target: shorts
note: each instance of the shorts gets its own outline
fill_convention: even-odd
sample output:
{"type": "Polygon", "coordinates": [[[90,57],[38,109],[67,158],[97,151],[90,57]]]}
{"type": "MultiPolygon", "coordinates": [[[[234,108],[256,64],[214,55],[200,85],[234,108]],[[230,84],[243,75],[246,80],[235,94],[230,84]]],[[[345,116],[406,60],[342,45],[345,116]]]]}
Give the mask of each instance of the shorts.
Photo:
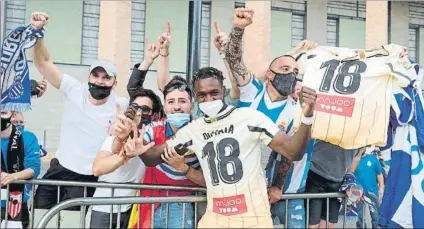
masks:
{"type": "MultiPolygon", "coordinates": [[[[22,205],[20,221],[21,221],[24,229],[29,227],[29,211],[27,203],[23,203],[22,205]]],[[[5,218],[5,213],[6,209],[5,208],[1,208],[1,220],[2,222],[5,218]]],[[[8,220],[10,220],[10,216],[8,216],[8,220]]]]}
{"type": "MultiPolygon", "coordinates": [[[[309,170],[307,179],[306,184],[306,188],[305,193],[320,193],[339,192],[339,189],[342,183],[329,180],[315,173],[311,170],[309,170]]],[[[327,221],[327,205],[325,197],[324,199],[309,199],[309,225],[316,225],[320,223],[320,219],[321,220],[327,221]]],[[[328,206],[329,206],[329,210],[328,221],[331,223],[337,223],[341,204],[337,198],[330,198],[328,206]]]]}
{"type": "MultiPolygon", "coordinates": [[[[53,158],[50,163],[50,167],[45,174],[42,179],[47,180],[75,181],[88,182],[96,182],[99,178],[92,175],[82,175],[74,172],[62,166],[56,158],[53,158]]],[[[34,209],[49,209],[58,203],[57,197],[58,195],[58,186],[43,185],[39,185],[36,191],[34,198],[34,209]]],[[[84,197],[84,187],[60,186],[60,195],[59,202],[66,200],[74,198],[84,197]]],[[[92,197],[96,189],[94,188],[87,187],[87,193],[86,197],[92,197]]],[[[65,210],[79,211],[81,206],[76,206],[65,210]]]]}
{"type": "Polygon", "coordinates": [[[271,216],[257,217],[246,217],[222,216],[206,211],[206,212],[201,219],[198,224],[198,228],[274,228],[273,222],[271,216]]]}

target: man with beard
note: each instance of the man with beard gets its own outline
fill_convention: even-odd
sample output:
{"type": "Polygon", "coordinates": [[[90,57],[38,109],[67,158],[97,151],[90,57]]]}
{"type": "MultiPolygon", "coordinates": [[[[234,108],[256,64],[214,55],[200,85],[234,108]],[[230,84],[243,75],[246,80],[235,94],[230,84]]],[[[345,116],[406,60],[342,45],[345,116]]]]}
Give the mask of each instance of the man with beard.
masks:
{"type": "MultiPolygon", "coordinates": [[[[33,60],[36,67],[46,80],[62,94],[64,110],[60,132],[60,139],[55,159],[50,162],[50,167],[42,179],[93,182],[97,181],[97,177],[92,174],[92,165],[108,132],[108,127],[116,120],[116,104],[120,103],[124,108],[128,105],[127,101],[117,96],[112,89],[117,85],[117,72],[113,63],[103,60],[95,61],[90,67],[88,78],[88,84],[79,82],[73,77],[60,71],[51,60],[43,39],[38,39],[33,50],[33,60]]],[[[58,190],[57,186],[49,186],[39,185],[34,200],[34,208],[51,209],[57,202],[58,190]]],[[[60,187],[60,201],[84,196],[84,187],[60,187]]],[[[32,12],[30,19],[33,29],[42,29],[47,23],[49,18],[46,13],[32,12]]],[[[86,196],[90,197],[94,195],[95,188],[87,188],[86,196]]],[[[80,207],[75,207],[71,209],[79,211],[80,207]]]]}
{"type": "MultiPolygon", "coordinates": [[[[256,78],[253,74],[248,72],[244,64],[242,57],[242,40],[245,27],[249,26],[253,21],[253,10],[239,8],[235,10],[233,22],[233,29],[229,36],[229,43],[227,47],[226,55],[232,74],[238,83],[240,91],[240,107],[249,107],[258,111],[265,115],[278,125],[280,129],[290,136],[294,134],[293,124],[296,107],[297,97],[296,93],[299,93],[301,79],[297,62],[293,56],[289,55],[283,55],[272,60],[266,73],[268,82],[263,83],[256,78]]],[[[270,155],[266,168],[266,172],[268,184],[268,192],[272,215],[274,219],[274,224],[282,224],[286,221],[289,224],[284,226],[291,228],[305,228],[305,216],[304,201],[301,199],[289,200],[286,207],[286,201],[281,201],[282,193],[299,193],[304,191],[307,172],[308,171],[311,158],[311,149],[303,156],[302,160],[294,162],[289,160],[282,155],[272,151],[267,147],[263,147],[262,152],[267,160],[270,155]],[[287,215],[295,216],[285,220],[285,208],[289,211],[287,215]]],[[[295,49],[291,51],[292,55],[315,48],[317,46],[314,42],[302,41],[295,49]]],[[[308,117],[308,120],[312,123],[313,117],[308,117]]]]}

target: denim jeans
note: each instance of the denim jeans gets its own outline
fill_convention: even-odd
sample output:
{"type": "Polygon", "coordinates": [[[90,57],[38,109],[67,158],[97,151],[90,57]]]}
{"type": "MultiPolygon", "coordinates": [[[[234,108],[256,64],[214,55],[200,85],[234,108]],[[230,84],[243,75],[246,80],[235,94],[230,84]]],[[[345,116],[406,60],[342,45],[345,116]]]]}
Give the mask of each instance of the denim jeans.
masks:
{"type": "MultiPolygon", "coordinates": [[[[356,224],[357,228],[367,228],[366,222],[364,225],[364,218],[363,220],[364,213],[363,213],[365,209],[364,208],[365,206],[369,207],[371,218],[372,229],[376,229],[378,228],[379,212],[377,212],[376,208],[374,209],[363,201],[360,201],[357,205],[358,220],[356,224]]],[[[376,205],[376,204],[372,198],[371,201],[372,200],[374,205],[376,205]]]]}
{"type": "MultiPolygon", "coordinates": [[[[285,225],[285,228],[305,228],[305,208],[303,199],[295,199],[291,200],[288,200],[288,204],[287,208],[288,212],[287,217],[288,215],[287,224],[289,225],[285,225]]],[[[281,200],[271,205],[271,217],[272,215],[274,225],[285,224],[286,206],[286,200],[281,200]]]]}
{"type": "Polygon", "coordinates": [[[194,211],[192,203],[169,203],[168,208],[168,215],[167,212],[167,204],[162,204],[155,210],[154,217],[154,228],[194,228],[194,211]],[[183,206],[185,206],[185,215],[184,219],[185,223],[183,223],[183,206]],[[169,223],[166,225],[166,221],[169,223]]]}

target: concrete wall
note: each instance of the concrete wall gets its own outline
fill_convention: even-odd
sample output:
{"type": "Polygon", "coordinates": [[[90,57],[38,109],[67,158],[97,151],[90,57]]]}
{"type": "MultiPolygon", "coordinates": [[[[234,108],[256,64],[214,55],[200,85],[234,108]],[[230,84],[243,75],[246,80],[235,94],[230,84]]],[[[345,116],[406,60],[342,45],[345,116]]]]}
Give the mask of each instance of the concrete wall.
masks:
{"type": "Polygon", "coordinates": [[[327,0],[317,0],[315,1],[307,1],[307,8],[306,13],[307,11],[306,19],[307,17],[306,24],[307,31],[306,34],[306,39],[317,42],[320,45],[326,45],[327,43],[327,5],[327,0]]]}
{"type": "Polygon", "coordinates": [[[407,47],[408,47],[409,39],[409,4],[408,2],[396,1],[392,1],[391,4],[391,14],[390,23],[391,21],[390,30],[391,32],[390,37],[390,43],[393,43],[407,47]]]}
{"type": "Polygon", "coordinates": [[[388,2],[384,1],[367,1],[366,10],[366,48],[370,49],[373,48],[380,47],[383,45],[387,44],[388,40],[388,2]]]}
{"type": "Polygon", "coordinates": [[[26,6],[26,15],[25,22],[29,24],[31,13],[35,11],[47,12],[50,18],[48,25],[46,28],[46,33],[45,40],[46,44],[49,49],[52,60],[59,63],[74,64],[81,64],[82,31],[83,1],[52,1],[44,0],[42,1],[27,1],[26,6]],[[66,9],[66,13],[62,10],[66,9]]]}

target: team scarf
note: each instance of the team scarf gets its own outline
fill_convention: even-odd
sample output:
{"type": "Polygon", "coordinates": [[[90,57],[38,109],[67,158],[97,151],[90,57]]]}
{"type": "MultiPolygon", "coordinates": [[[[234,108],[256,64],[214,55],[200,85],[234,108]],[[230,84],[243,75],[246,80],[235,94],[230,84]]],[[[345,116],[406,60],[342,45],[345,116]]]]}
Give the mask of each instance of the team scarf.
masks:
{"type": "Polygon", "coordinates": [[[10,33],[2,43],[1,54],[1,111],[12,111],[23,112],[31,109],[31,90],[29,72],[25,51],[36,44],[37,39],[44,37],[44,29],[37,30],[33,29],[31,25],[24,27],[18,27],[10,33]]]}
{"type": "MultiPolygon", "coordinates": [[[[7,173],[11,174],[19,172],[24,170],[24,144],[23,140],[22,133],[16,126],[12,124],[12,131],[9,140],[7,151],[7,160],[5,161],[3,157],[1,161],[1,170],[7,173]]],[[[8,213],[12,221],[20,221],[20,217],[22,208],[24,189],[24,184],[10,184],[9,187],[8,213]]],[[[0,154],[3,156],[3,152],[0,154]]],[[[6,187],[1,188],[7,188],[6,187]]]]}
{"type": "Polygon", "coordinates": [[[415,65],[417,75],[408,87],[401,87],[395,83],[393,86],[393,94],[391,106],[390,121],[388,132],[387,146],[382,149],[383,156],[386,164],[390,166],[390,169],[386,181],[385,189],[379,219],[379,223],[382,228],[424,228],[424,186],[424,101],[421,90],[419,86],[423,76],[423,69],[415,65]]]}

